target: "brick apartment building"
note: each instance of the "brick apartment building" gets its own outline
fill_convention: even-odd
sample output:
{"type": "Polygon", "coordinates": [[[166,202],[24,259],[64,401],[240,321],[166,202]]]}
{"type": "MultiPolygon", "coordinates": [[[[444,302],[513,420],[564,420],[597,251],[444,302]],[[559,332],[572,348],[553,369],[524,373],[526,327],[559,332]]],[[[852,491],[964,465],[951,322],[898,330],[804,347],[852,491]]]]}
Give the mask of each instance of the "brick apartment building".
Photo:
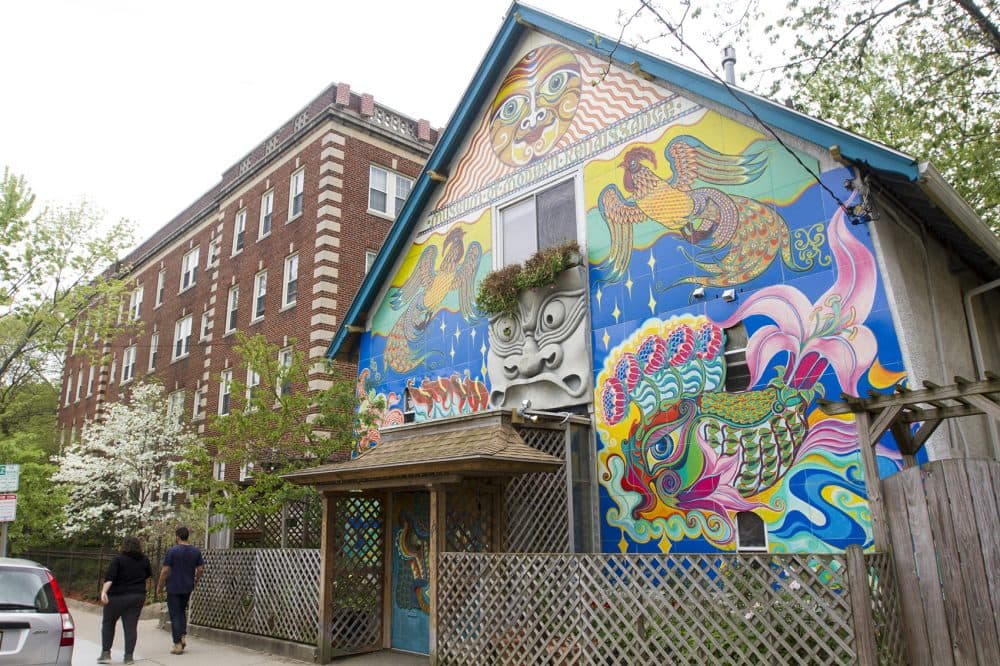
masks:
{"type": "MultiPolygon", "coordinates": [[[[235,331],[262,335],[285,351],[293,345],[310,359],[321,361],[338,323],[360,285],[438,135],[425,120],[416,121],[376,103],[371,95],[355,93],[344,83],[334,84],[222,174],[220,182],[121,260],[135,284],[124,314],[142,321],[141,333],[103,342],[111,361],[95,368],[76,346],[99,343],[79,336],[64,364],[58,421],[65,442],[77,435],[85,421],[95,418],[105,403],[114,403],[127,385],[152,374],[165,386],[172,408],[180,410],[203,433],[209,414],[225,413],[229,404],[226,379],[250,383],[234,351],[235,331]]],[[[328,381],[319,369],[311,370],[308,390],[320,389],[328,381]]],[[[217,466],[217,472],[235,481],[244,471],[217,466]]]]}

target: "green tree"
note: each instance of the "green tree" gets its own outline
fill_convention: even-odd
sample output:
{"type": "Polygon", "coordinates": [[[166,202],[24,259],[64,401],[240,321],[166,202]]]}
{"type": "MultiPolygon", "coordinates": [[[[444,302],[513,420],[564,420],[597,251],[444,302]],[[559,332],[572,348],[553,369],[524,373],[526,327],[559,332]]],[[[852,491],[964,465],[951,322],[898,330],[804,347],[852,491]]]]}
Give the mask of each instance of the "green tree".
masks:
{"type": "MultiPolygon", "coordinates": [[[[230,414],[212,417],[209,437],[187,450],[181,471],[187,478],[187,488],[197,504],[211,504],[213,510],[235,520],[256,513],[276,513],[287,502],[306,498],[315,491],[286,481],[280,476],[290,471],[323,463],[349,450],[354,443],[357,405],[354,378],[331,369],[333,379],[329,387],[312,393],[302,389],[308,385],[309,365],[303,354],[292,345],[290,356],[281,356],[281,349],[258,334],[250,337],[238,332],[236,350],[241,359],[240,368],[253,371],[257,380],[253,385],[234,379],[230,386],[230,414]],[[242,467],[252,464],[252,482],[244,483],[215,479],[213,463],[218,461],[242,467]]],[[[368,424],[375,416],[365,413],[360,419],[368,424]]]]}
{"type": "Polygon", "coordinates": [[[695,1],[696,9],[674,20],[647,0],[640,0],[641,12],[654,18],[673,40],[698,31],[718,47],[732,43],[750,51],[753,68],[740,67],[743,84],[774,99],[783,99],[808,113],[932,163],[995,231],[1000,232],[1000,172],[995,165],[1000,152],[1000,29],[1000,3],[996,0],[786,0],[783,7],[759,0],[725,0],[713,3],[695,1]]]}
{"type": "MultiPolygon", "coordinates": [[[[123,329],[119,314],[126,283],[118,278],[117,256],[131,244],[131,234],[125,220],[106,228],[98,212],[85,203],[72,207],[47,207],[35,213],[35,196],[23,179],[5,169],[0,186],[0,425],[12,418],[8,414],[12,404],[23,397],[22,388],[58,375],[60,364],[75,335],[85,326],[100,339],[109,339],[123,329]]],[[[77,351],[102,352],[80,345],[77,351]]]]}
{"type": "Polygon", "coordinates": [[[20,464],[20,474],[16,520],[8,524],[8,544],[11,552],[17,552],[26,548],[48,545],[62,538],[61,527],[64,520],[64,506],[67,498],[64,490],[52,483],[51,477],[58,467],[48,462],[49,455],[45,448],[46,442],[38,441],[45,436],[30,432],[18,432],[0,439],[0,459],[4,464],[20,464]]]}

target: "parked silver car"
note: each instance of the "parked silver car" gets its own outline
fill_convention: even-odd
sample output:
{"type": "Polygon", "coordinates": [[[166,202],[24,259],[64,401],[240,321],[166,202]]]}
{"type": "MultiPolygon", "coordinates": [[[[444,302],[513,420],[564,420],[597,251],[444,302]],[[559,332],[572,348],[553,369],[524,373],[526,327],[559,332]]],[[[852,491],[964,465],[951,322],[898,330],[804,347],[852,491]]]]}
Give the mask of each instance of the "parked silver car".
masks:
{"type": "Polygon", "coordinates": [[[74,623],[60,589],[51,571],[36,562],[11,558],[0,558],[0,666],[71,665],[75,636],[74,623]]]}

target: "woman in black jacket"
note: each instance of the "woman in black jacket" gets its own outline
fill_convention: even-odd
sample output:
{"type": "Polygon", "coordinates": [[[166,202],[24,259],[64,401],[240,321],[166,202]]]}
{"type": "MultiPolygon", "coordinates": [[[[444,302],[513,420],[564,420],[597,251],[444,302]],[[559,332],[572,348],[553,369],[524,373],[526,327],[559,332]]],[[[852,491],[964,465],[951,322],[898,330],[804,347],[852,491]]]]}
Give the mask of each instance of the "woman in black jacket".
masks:
{"type": "Polygon", "coordinates": [[[121,617],[125,638],[124,664],[134,664],[133,654],[137,638],[137,623],[146,598],[147,581],[151,576],[151,567],[148,558],[143,554],[140,542],[136,537],[129,536],[123,539],[120,553],[109,564],[101,592],[101,603],[104,607],[102,627],[102,652],[97,663],[102,664],[110,663],[111,659],[110,651],[113,643],[116,623],[121,617]]]}

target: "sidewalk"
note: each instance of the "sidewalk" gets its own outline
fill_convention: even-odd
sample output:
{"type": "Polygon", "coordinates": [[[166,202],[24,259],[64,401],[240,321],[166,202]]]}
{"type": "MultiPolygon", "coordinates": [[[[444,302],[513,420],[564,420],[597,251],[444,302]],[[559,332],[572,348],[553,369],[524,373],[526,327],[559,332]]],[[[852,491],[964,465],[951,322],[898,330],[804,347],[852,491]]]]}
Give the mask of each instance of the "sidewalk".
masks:
{"type": "MultiPolygon", "coordinates": [[[[310,663],[190,636],[186,651],[181,655],[171,655],[172,640],[169,632],[159,629],[157,619],[141,619],[138,628],[138,638],[134,656],[137,664],[168,666],[198,666],[206,664],[213,666],[266,666],[280,664],[303,664],[310,663]]],[[[100,654],[101,607],[73,600],[67,600],[76,626],[76,639],[72,666],[93,666],[100,654]]],[[[418,666],[427,664],[427,659],[395,653],[377,653],[369,655],[339,659],[333,663],[348,666],[418,666]]],[[[124,638],[119,621],[117,626],[112,654],[112,664],[122,664],[124,638]]]]}

